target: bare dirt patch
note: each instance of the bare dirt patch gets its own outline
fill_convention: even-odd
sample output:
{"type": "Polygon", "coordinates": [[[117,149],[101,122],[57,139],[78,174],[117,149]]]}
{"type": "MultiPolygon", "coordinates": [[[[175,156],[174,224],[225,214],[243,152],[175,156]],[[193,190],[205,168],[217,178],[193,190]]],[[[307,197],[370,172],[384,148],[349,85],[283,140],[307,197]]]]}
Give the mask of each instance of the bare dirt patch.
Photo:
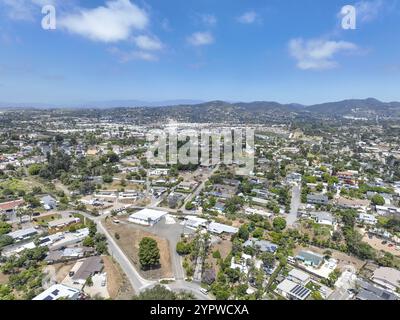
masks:
{"type": "Polygon", "coordinates": [[[218,259],[213,258],[212,254],[216,251],[219,251],[223,260],[228,256],[232,249],[232,242],[229,240],[221,240],[220,242],[212,246],[207,261],[211,263],[213,267],[214,271],[215,269],[217,274],[219,270],[218,259]]]}
{"type": "Polygon", "coordinates": [[[52,265],[54,267],[56,275],[56,281],[59,283],[63,281],[66,277],[74,265],[75,265],[76,261],[70,261],[72,262],[64,263],[59,263],[52,265]]]}
{"type": "Polygon", "coordinates": [[[382,251],[390,253],[396,256],[400,257],[400,251],[396,250],[396,246],[389,247],[389,242],[385,244],[383,244],[381,243],[385,240],[376,237],[374,236],[371,238],[368,237],[368,234],[365,234],[362,240],[362,241],[367,243],[373,247],[375,249],[379,251],[382,251]]]}
{"type": "Polygon", "coordinates": [[[115,224],[108,220],[104,225],[127,256],[133,263],[135,267],[142,276],[148,279],[152,279],[156,280],[162,278],[169,278],[173,277],[170,253],[168,240],[158,237],[151,233],[137,228],[132,224],[115,224]],[[138,255],[139,251],[139,242],[145,237],[149,237],[156,240],[160,251],[160,267],[155,269],[145,271],[141,269],[138,255]],[[114,236],[117,232],[119,236],[119,240],[114,236]]]}
{"type": "Polygon", "coordinates": [[[7,284],[8,282],[9,276],[4,274],[0,272],[0,284],[7,284]]]}
{"type": "Polygon", "coordinates": [[[104,266],[104,270],[107,274],[107,288],[111,299],[116,300],[130,300],[135,293],[126,276],[121,269],[113,260],[110,256],[104,256],[103,258],[104,266]]]}

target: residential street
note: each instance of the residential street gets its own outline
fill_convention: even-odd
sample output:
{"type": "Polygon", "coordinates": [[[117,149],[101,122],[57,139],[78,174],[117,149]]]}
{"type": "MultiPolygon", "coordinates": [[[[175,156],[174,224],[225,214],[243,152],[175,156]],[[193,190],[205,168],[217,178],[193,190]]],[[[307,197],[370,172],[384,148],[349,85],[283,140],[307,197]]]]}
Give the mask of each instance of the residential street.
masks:
{"type": "Polygon", "coordinates": [[[286,217],[287,225],[289,227],[293,227],[297,220],[298,210],[299,207],[301,202],[301,189],[299,185],[295,184],[292,189],[291,209],[290,212],[286,217]]]}

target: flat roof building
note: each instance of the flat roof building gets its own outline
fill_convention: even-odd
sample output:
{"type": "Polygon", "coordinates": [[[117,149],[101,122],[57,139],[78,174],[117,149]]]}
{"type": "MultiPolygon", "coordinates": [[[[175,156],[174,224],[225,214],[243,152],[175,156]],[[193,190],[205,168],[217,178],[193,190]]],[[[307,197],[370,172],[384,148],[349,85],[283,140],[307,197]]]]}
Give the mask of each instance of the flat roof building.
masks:
{"type": "Polygon", "coordinates": [[[145,209],[139,211],[131,215],[130,214],[129,220],[130,222],[142,225],[151,226],[152,226],[159,222],[167,213],[168,212],[157,210],[149,209],[145,208],[145,209]]]}
{"type": "Polygon", "coordinates": [[[31,300],[48,300],[46,301],[57,300],[62,299],[75,300],[79,299],[80,294],[80,290],[73,288],[60,284],[55,284],[31,300]]]}

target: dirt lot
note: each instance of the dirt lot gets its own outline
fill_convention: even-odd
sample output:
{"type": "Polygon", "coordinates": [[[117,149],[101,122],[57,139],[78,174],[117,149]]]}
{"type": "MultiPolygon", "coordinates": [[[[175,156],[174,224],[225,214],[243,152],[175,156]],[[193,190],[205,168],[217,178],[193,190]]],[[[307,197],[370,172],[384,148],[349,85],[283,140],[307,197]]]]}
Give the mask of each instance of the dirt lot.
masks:
{"type": "Polygon", "coordinates": [[[219,268],[219,267],[217,263],[217,259],[213,258],[212,256],[213,252],[218,250],[220,252],[222,260],[223,259],[225,259],[231,251],[232,249],[232,242],[229,240],[222,240],[221,242],[214,245],[211,249],[207,261],[211,263],[217,272],[218,274],[219,268]]]}
{"type": "Polygon", "coordinates": [[[107,288],[111,299],[116,300],[130,300],[134,294],[134,292],[127,278],[121,269],[117,264],[113,262],[112,258],[109,256],[103,256],[104,270],[107,274],[107,288]]]}
{"type": "Polygon", "coordinates": [[[171,278],[173,276],[169,246],[169,242],[165,239],[160,238],[148,232],[138,229],[134,225],[124,224],[115,224],[108,220],[105,225],[111,235],[115,238],[115,233],[119,234],[120,238],[119,240],[115,239],[115,240],[128,257],[134,264],[136,268],[144,278],[156,280],[162,278],[171,278]],[[138,256],[139,250],[139,244],[143,237],[149,237],[156,240],[160,251],[160,268],[146,271],[141,270],[138,256]]]}
{"type": "Polygon", "coordinates": [[[4,275],[4,274],[0,272],[0,284],[7,284],[8,282],[9,275],[8,277],[8,275],[4,275]]]}
{"type": "Polygon", "coordinates": [[[298,247],[294,250],[294,254],[297,255],[299,251],[309,250],[310,251],[323,255],[323,254],[326,250],[330,250],[332,253],[332,258],[338,260],[338,266],[340,270],[346,266],[351,265],[355,267],[357,271],[361,269],[365,263],[365,262],[355,257],[347,255],[347,254],[331,249],[325,249],[312,246],[310,246],[305,248],[303,247],[298,247]]]}
{"type": "Polygon", "coordinates": [[[61,283],[65,278],[68,274],[74,265],[75,265],[76,261],[71,261],[66,264],[64,263],[59,263],[52,265],[54,267],[56,275],[56,281],[59,283],[61,283]]]}
{"type": "Polygon", "coordinates": [[[387,245],[390,243],[384,244],[386,245],[382,244],[383,239],[380,239],[374,236],[371,240],[366,233],[362,240],[370,245],[375,249],[381,251],[379,250],[393,254],[395,256],[396,256],[400,257],[400,251],[398,251],[396,250],[396,246],[390,247],[387,245]]]}

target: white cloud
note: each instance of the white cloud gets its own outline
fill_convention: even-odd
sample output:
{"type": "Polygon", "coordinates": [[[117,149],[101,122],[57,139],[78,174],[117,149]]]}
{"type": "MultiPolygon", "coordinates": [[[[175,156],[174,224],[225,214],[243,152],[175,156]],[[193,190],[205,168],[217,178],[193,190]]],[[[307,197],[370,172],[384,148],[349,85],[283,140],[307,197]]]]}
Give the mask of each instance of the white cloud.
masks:
{"type": "Polygon", "coordinates": [[[126,40],[130,37],[133,30],[144,30],[148,26],[149,20],[147,13],[128,0],[111,0],[106,2],[105,6],[101,6],[93,9],[80,9],[75,13],[65,15],[58,20],[58,25],[72,33],[82,36],[94,41],[107,42],[116,42],[126,40]]]}
{"type": "Polygon", "coordinates": [[[154,37],[150,37],[145,35],[141,35],[133,38],[134,41],[137,46],[138,47],[143,50],[155,51],[163,49],[163,45],[160,40],[154,37]]]}
{"type": "Polygon", "coordinates": [[[247,12],[246,12],[239,17],[237,19],[238,22],[245,24],[250,24],[255,23],[258,17],[257,13],[254,11],[249,11],[247,12]]]}
{"type": "Polygon", "coordinates": [[[363,22],[369,22],[377,18],[384,6],[384,2],[381,0],[374,0],[372,1],[362,1],[358,2],[355,6],[358,19],[363,22]]]}
{"type": "Polygon", "coordinates": [[[187,40],[191,45],[196,46],[210,45],[210,44],[214,43],[214,39],[213,35],[209,32],[196,32],[187,38],[187,40]]]}
{"type": "Polygon", "coordinates": [[[353,52],[358,49],[357,45],[350,42],[340,41],[332,41],[316,39],[312,39],[306,41],[301,38],[289,40],[289,51],[292,57],[294,57],[297,61],[297,68],[304,70],[320,70],[337,68],[338,64],[334,59],[335,55],[341,52],[353,52]]]}
{"type": "Polygon", "coordinates": [[[116,56],[119,60],[120,62],[125,63],[129,62],[133,60],[142,60],[151,62],[154,61],[158,61],[158,57],[155,55],[151,53],[139,50],[129,51],[125,51],[118,49],[120,48],[113,47],[109,49],[109,52],[116,56]]]}
{"type": "Polygon", "coordinates": [[[14,20],[29,21],[33,21],[35,16],[41,14],[41,8],[45,5],[57,5],[61,4],[59,0],[0,0],[0,7],[4,7],[4,12],[10,19],[14,20]]]}
{"type": "Polygon", "coordinates": [[[201,15],[200,16],[202,21],[204,25],[209,26],[207,27],[212,27],[216,25],[217,23],[217,18],[212,14],[203,14],[201,15]]]}

